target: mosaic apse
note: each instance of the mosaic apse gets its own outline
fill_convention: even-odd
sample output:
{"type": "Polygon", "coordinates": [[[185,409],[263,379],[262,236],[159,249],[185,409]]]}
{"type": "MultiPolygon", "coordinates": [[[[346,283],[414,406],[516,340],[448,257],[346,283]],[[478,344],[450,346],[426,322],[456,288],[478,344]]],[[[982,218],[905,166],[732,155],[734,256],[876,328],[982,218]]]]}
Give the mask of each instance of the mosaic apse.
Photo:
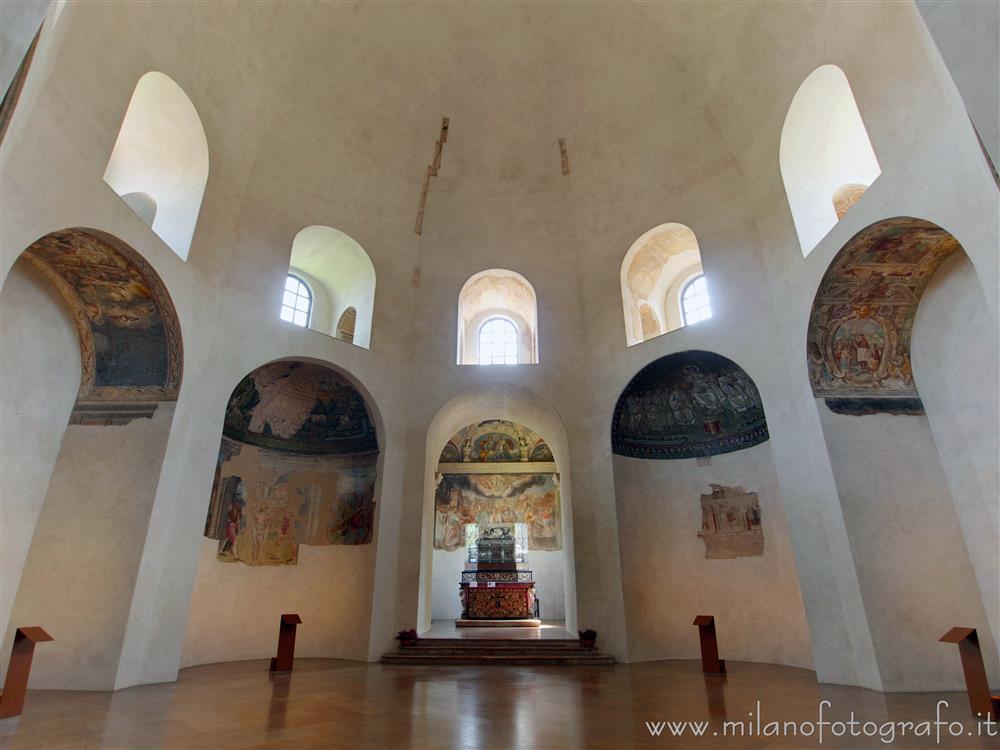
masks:
{"type": "Polygon", "coordinates": [[[374,427],[362,396],[335,371],[319,365],[301,362],[275,362],[255,370],[236,387],[228,403],[213,490],[204,535],[219,542],[217,557],[221,562],[239,562],[249,565],[276,565],[297,563],[300,545],[368,544],[373,537],[378,448],[374,427]]]}
{"type": "Polygon", "coordinates": [[[833,412],[858,415],[878,413],[923,414],[923,408],[913,379],[910,344],[913,323],[918,303],[933,273],[948,256],[962,248],[951,234],[931,222],[900,216],[873,224],[855,235],[836,256],[821,281],[812,307],[807,336],[808,373],[815,397],[824,398],[833,412]]]}
{"type": "Polygon", "coordinates": [[[758,390],[749,375],[732,360],[707,351],[688,351],[665,356],[644,367],[629,383],[617,402],[612,423],[612,450],[617,455],[646,459],[676,459],[716,455],[744,449],[766,441],[769,437],[764,411],[758,390]]]}

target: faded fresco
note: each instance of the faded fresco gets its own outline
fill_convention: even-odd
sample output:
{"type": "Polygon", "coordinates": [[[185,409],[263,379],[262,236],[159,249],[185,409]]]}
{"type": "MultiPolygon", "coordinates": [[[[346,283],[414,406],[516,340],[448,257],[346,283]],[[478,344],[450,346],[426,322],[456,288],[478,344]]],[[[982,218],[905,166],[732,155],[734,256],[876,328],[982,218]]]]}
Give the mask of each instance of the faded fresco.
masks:
{"type": "Polygon", "coordinates": [[[916,308],[932,275],[948,255],[962,248],[954,237],[933,223],[902,216],[880,222],[856,234],[838,254],[822,279],[810,316],[807,345],[809,375],[814,395],[828,399],[828,406],[843,413],[861,414],[887,411],[897,413],[923,413],[913,379],[910,346],[911,333],[916,308]]]}
{"type": "Polygon", "coordinates": [[[434,548],[452,551],[465,545],[465,524],[512,523],[524,523],[527,527],[529,550],[561,550],[560,500],[557,474],[506,474],[439,474],[435,495],[435,515],[434,548]]]}
{"type": "Polygon", "coordinates": [[[731,559],[741,557],[763,556],[764,550],[764,539],[761,522],[761,512],[758,495],[743,488],[711,484],[711,493],[701,495],[702,527],[698,535],[705,542],[705,559],[731,559]]]}
{"type": "Polygon", "coordinates": [[[281,451],[314,454],[354,454],[377,450],[375,432],[363,400],[359,393],[332,369],[311,363],[283,361],[265,365],[244,378],[233,392],[226,412],[224,433],[235,440],[281,451]]]}
{"type": "Polygon", "coordinates": [[[46,235],[26,249],[22,256],[52,282],[73,315],[81,345],[82,373],[79,400],[90,402],[159,401],[176,399],[181,379],[182,348],[179,324],[170,298],[155,271],[137,252],[113,236],[91,229],[69,229],[46,235]]]}
{"type": "Polygon", "coordinates": [[[766,441],[769,437],[760,395],[750,376],[733,362],[719,355],[704,351],[688,351],[662,357],[643,368],[629,383],[616,405],[612,425],[612,446],[614,453],[629,457],[653,459],[674,459],[715,455],[740,450],[766,441]]]}
{"type": "Polygon", "coordinates": [[[319,365],[297,362],[278,362],[259,368],[236,387],[229,402],[204,535],[219,542],[217,556],[220,561],[259,565],[296,564],[300,545],[367,544],[373,540],[378,449],[373,427],[361,395],[335,372],[319,365]]]}
{"type": "Polygon", "coordinates": [[[498,463],[521,462],[554,462],[551,450],[541,437],[526,427],[504,420],[488,420],[463,428],[448,441],[443,449],[439,459],[439,463],[498,463]]]}

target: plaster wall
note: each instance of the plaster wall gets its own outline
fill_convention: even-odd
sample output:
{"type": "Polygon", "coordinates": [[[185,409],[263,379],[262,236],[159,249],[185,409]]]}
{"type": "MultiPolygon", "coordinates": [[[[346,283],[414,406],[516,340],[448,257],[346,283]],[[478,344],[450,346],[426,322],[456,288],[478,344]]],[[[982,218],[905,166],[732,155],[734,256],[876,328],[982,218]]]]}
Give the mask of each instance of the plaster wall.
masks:
{"type": "MultiPolygon", "coordinates": [[[[0,296],[0,412],[0,446],[3,452],[4,468],[0,499],[0,632],[7,633],[15,596],[32,540],[32,534],[42,509],[65,429],[80,384],[80,359],[78,338],[74,324],[64,304],[47,281],[26,262],[14,267],[3,286],[0,296]],[[47,394],[47,398],[37,399],[39,392],[47,394]]],[[[0,656],[0,667],[5,673],[9,652],[5,649],[0,656]]],[[[13,627],[33,624],[17,621],[13,627]]]]}
{"type": "MultiPolygon", "coordinates": [[[[819,680],[883,687],[837,487],[806,373],[805,331],[813,295],[834,253],[858,230],[886,216],[911,215],[934,221],[955,234],[970,256],[994,331],[998,306],[996,192],[957,92],[911,4],[830,2],[777,5],[746,3],[536,5],[316,4],[189,5],[75,3],[65,11],[47,50],[43,39],[0,153],[3,193],[0,276],[32,241],[56,228],[87,225],[110,232],[140,251],[162,277],[176,306],[184,335],[185,373],[131,601],[115,686],[175,679],[185,639],[194,589],[223,412],[234,383],[260,364],[281,357],[312,358],[347,371],[382,415],[382,455],[367,659],[391,648],[394,629],[414,626],[423,612],[419,567],[428,568],[426,487],[443,440],[428,448],[436,415],[460,393],[501,394],[466,410],[467,420],[507,417],[531,426],[559,425],[566,564],[566,615],[600,631],[602,649],[627,659],[629,639],[656,635],[624,624],[645,615],[625,606],[609,425],[617,394],[643,365],[664,354],[694,348],[715,351],[739,363],[757,382],[767,411],[779,499],[786,515],[819,680]],[[205,128],[213,166],[186,265],[100,180],[135,83],[149,69],[168,73],[193,101],[205,128]],[[826,62],[838,64],[848,76],[884,174],[803,260],[778,169],[778,141],[789,102],[805,76],[826,62]],[[370,351],[277,320],[291,240],[303,226],[334,225],[356,239],[371,257],[379,281],[370,351]],[[684,222],[696,233],[712,293],[714,318],[627,349],[621,324],[620,260],[635,236],[666,221],[684,222]],[[538,299],[539,365],[501,368],[458,367],[455,363],[457,294],[471,274],[498,265],[530,278],[538,299]],[[443,113],[452,118],[441,170],[431,182],[422,236],[412,233],[416,202],[443,113]],[[560,173],[558,138],[566,138],[571,174],[560,173]]],[[[936,443],[949,439],[934,411],[926,377],[918,382],[936,443]]],[[[46,410],[48,387],[39,378],[24,385],[24,401],[46,410]]],[[[944,476],[959,476],[965,466],[941,452],[944,476]]],[[[4,448],[4,476],[17,466],[4,448]]]]}
{"type": "Polygon", "coordinates": [[[714,614],[724,658],[786,664],[808,668],[813,666],[809,635],[786,519],[781,503],[770,443],[766,442],[741,451],[711,457],[711,465],[698,466],[696,459],[650,460],[614,456],[615,487],[622,544],[622,563],[629,632],[630,661],[700,658],[698,634],[692,623],[696,614],[714,614]],[[702,524],[700,494],[711,494],[710,483],[743,488],[759,495],[765,548],[763,556],[728,559],[705,559],[705,543],[697,536],[702,524]]]}
{"type": "Polygon", "coordinates": [[[336,545],[322,546],[300,545],[297,565],[249,567],[240,563],[221,564],[216,558],[219,542],[206,539],[202,542],[188,621],[181,667],[204,663],[273,657],[276,648],[279,616],[283,613],[298,613],[303,621],[296,633],[296,656],[366,660],[372,588],[371,581],[375,557],[372,545],[336,545]]]}
{"type": "MultiPolygon", "coordinates": [[[[536,594],[540,602],[540,615],[542,620],[565,620],[564,562],[562,550],[554,551],[528,550],[528,568],[532,571],[536,594]]],[[[461,617],[461,604],[458,596],[461,573],[465,568],[466,552],[465,548],[451,551],[435,549],[433,553],[433,569],[432,620],[453,620],[461,617]]]]}
{"type": "MultiPolygon", "coordinates": [[[[15,598],[12,622],[41,624],[55,640],[46,646],[45,658],[34,661],[28,687],[46,689],[108,690],[113,687],[134,587],[173,412],[173,403],[160,403],[151,419],[137,419],[125,425],[109,426],[70,425],[66,429],[15,598]]],[[[4,638],[9,643],[13,638],[12,630],[4,638]]]]}
{"type": "MultiPolygon", "coordinates": [[[[894,691],[959,690],[965,686],[961,666],[949,649],[938,648],[937,639],[960,621],[988,633],[989,626],[962,533],[926,416],[886,415],[849,416],[834,414],[820,401],[820,409],[859,578],[885,689],[894,691]]],[[[991,638],[983,637],[986,661],[996,670],[996,651],[991,638]]]]}

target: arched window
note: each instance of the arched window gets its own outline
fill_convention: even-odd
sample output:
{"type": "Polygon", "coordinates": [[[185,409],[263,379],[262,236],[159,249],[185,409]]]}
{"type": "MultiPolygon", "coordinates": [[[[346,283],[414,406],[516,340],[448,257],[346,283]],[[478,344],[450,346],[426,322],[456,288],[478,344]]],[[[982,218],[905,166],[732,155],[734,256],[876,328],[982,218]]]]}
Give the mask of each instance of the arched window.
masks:
{"type": "Polygon", "coordinates": [[[646,232],[633,243],[623,259],[620,276],[627,345],[631,346],[680,328],[686,324],[681,302],[681,293],[686,280],[693,278],[703,272],[698,241],[693,231],[685,225],[673,222],[657,226],[646,232]]]}
{"type": "Polygon", "coordinates": [[[301,229],[293,239],[288,271],[307,283],[312,294],[308,328],[366,349],[370,348],[374,308],[376,277],[374,265],[363,247],[346,233],[328,226],[314,225],[301,229]]]}
{"type": "Polygon", "coordinates": [[[154,71],[144,75],[137,83],[104,174],[104,180],[183,261],[187,259],[201,206],[209,171],[209,151],[204,129],[195,107],[184,91],[167,75],[154,71]]]}
{"type": "Polygon", "coordinates": [[[485,321],[479,328],[477,337],[478,347],[478,364],[483,365],[506,364],[518,365],[518,334],[516,325],[506,318],[494,317],[485,321]]]}
{"type": "Polygon", "coordinates": [[[692,325],[712,317],[712,309],[706,279],[702,273],[687,281],[681,293],[681,303],[684,326],[692,325]]]}
{"type": "Polygon", "coordinates": [[[462,365],[491,364],[538,364],[537,301],[533,287],[524,277],[513,271],[502,269],[491,269],[474,274],[465,284],[458,295],[457,364],[462,365]],[[500,345],[500,341],[512,341],[507,349],[500,345]],[[484,348],[483,341],[490,341],[490,346],[484,348]]]}
{"type": "Polygon", "coordinates": [[[303,327],[308,326],[312,307],[312,294],[307,284],[297,276],[290,274],[286,278],[285,288],[283,296],[280,315],[281,319],[303,327]]]}
{"type": "Polygon", "coordinates": [[[828,64],[815,69],[802,83],[791,102],[782,130],[779,149],[779,164],[792,216],[799,238],[803,256],[808,255],[882,172],[846,75],[838,66],[828,64]]]}

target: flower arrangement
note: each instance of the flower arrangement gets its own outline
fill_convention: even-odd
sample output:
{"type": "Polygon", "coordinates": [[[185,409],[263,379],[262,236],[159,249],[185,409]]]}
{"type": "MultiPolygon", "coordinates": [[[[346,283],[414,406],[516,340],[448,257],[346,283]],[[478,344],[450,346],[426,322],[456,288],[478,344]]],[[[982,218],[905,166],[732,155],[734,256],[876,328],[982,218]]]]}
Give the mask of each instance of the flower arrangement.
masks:
{"type": "Polygon", "coordinates": [[[402,646],[413,646],[418,638],[416,629],[406,629],[398,632],[396,638],[402,646]]]}

